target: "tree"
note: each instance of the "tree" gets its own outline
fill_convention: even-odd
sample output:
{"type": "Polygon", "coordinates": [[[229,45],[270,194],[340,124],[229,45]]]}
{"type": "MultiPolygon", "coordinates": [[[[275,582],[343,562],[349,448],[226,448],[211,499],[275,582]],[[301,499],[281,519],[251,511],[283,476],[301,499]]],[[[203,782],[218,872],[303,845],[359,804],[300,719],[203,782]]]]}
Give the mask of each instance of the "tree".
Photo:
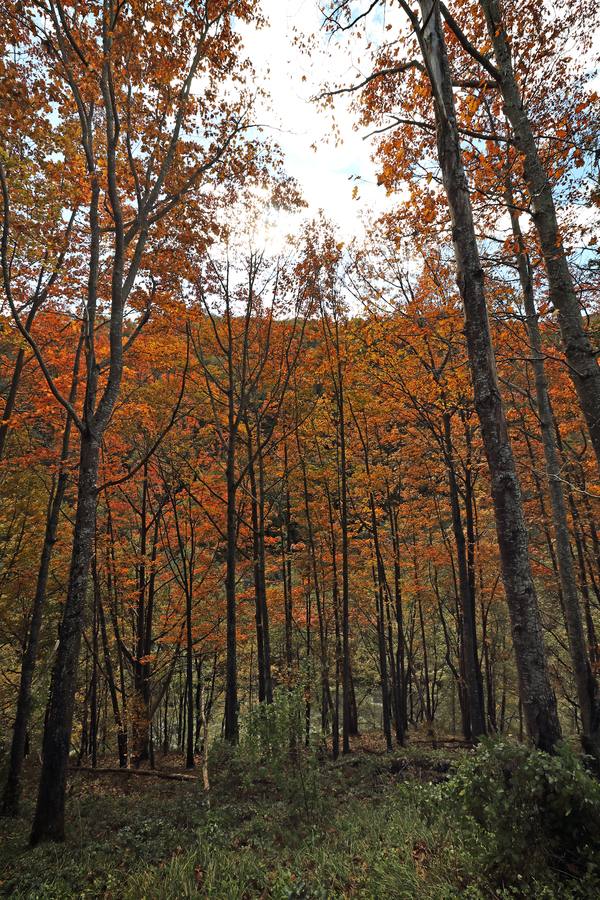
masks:
{"type": "Polygon", "coordinates": [[[255,464],[259,467],[260,480],[264,453],[272,440],[274,428],[302,345],[304,322],[301,316],[305,305],[302,291],[289,301],[279,262],[270,267],[263,253],[252,251],[246,258],[241,281],[238,270],[228,257],[222,266],[214,262],[209,263],[209,275],[198,286],[205,336],[199,333],[194,343],[217,441],[224,458],[226,518],[225,538],[226,546],[227,650],[227,674],[225,708],[225,738],[237,744],[239,734],[238,709],[236,565],[239,524],[238,495],[243,481],[249,474],[252,516],[257,638],[260,656],[259,664],[265,699],[271,694],[268,615],[264,582],[264,484],[257,488],[255,464]],[[266,376],[271,353],[279,365],[272,382],[268,384],[266,376]],[[240,459],[239,451],[244,427],[246,431],[246,461],[240,459]],[[289,323],[279,323],[276,317],[292,313],[289,323]]]}
{"type": "Polygon", "coordinates": [[[59,390],[38,343],[21,320],[14,292],[10,260],[16,240],[11,213],[9,173],[2,163],[3,224],[2,257],[4,290],[17,328],[31,348],[54,397],[66,410],[80,434],[80,460],[77,507],[70,577],[53,674],[44,741],[42,774],[31,840],[64,839],[64,801],[76,675],[94,533],[100,446],[119,395],[125,354],[144,323],[155,293],[147,274],[151,235],[166,226],[175,208],[223,165],[247,121],[244,97],[214,113],[191,93],[195,77],[202,70],[208,75],[206,92],[214,97],[216,81],[239,66],[239,39],[232,36],[232,16],[251,19],[252,13],[245,3],[199,4],[182,19],[177,5],[147,10],[142,19],[128,6],[109,2],[71,11],[55,1],[42,14],[14,8],[32,60],[63,106],[60,127],[78,132],[78,143],[68,147],[69,159],[77,158],[76,175],[87,183],[87,248],[82,240],[81,263],[87,271],[85,393],[81,415],[59,390]],[[137,327],[128,338],[123,334],[131,297],[143,303],[137,327]],[[107,359],[98,356],[98,328],[108,331],[107,359]],[[192,126],[203,128],[203,140],[185,140],[192,126]],[[108,319],[101,317],[106,302],[108,319]],[[152,33],[145,25],[152,20],[152,33]]]}
{"type": "Polygon", "coordinates": [[[589,337],[584,328],[575,286],[571,275],[557,216],[550,180],[542,162],[533,131],[516,77],[511,56],[511,48],[499,0],[481,0],[480,5],[484,15],[496,63],[492,68],[488,62],[486,68],[497,82],[504,102],[504,110],[513,130],[515,143],[523,158],[523,176],[530,195],[533,221],[538,234],[548,280],[551,301],[557,310],[565,354],[569,364],[569,369],[588,427],[599,468],[600,464],[600,369],[589,337]]]}
{"type": "MultiPolygon", "coordinates": [[[[56,539],[60,516],[69,477],[68,470],[72,425],[72,419],[67,415],[64,427],[58,469],[48,502],[44,539],[33,600],[27,645],[22,659],[18,698],[11,746],[9,766],[2,798],[2,812],[6,815],[16,816],[19,812],[21,789],[21,776],[30,714],[33,677],[36,665],[39,641],[53,549],[56,539]]],[[[84,332],[81,332],[75,356],[71,389],[69,395],[69,403],[73,405],[76,399],[84,332]]],[[[13,374],[9,397],[14,395],[15,375],[13,374]]],[[[21,367],[17,363],[15,372],[21,367]]]]}
{"type": "MultiPolygon", "coordinates": [[[[555,699],[549,679],[536,594],[529,562],[527,533],[523,513],[520,489],[498,385],[483,282],[483,271],[478,249],[470,197],[463,165],[453,92],[453,84],[444,37],[439,3],[425,0],[419,4],[421,18],[404,0],[400,2],[417,40],[430,89],[435,113],[435,131],[437,139],[437,155],[452,223],[452,238],[457,270],[457,280],[465,312],[467,345],[477,413],[479,418],[490,473],[504,585],[511,616],[513,637],[522,699],[530,735],[541,749],[552,749],[560,735],[555,699]]],[[[403,69],[419,68],[411,61],[403,69]]]]}

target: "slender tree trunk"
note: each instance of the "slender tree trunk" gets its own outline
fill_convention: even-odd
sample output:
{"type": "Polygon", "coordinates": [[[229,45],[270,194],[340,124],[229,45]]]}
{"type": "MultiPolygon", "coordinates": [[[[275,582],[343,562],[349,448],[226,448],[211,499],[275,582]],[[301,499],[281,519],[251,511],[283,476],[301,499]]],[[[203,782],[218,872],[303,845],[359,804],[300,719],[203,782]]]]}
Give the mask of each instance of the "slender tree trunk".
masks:
{"type": "Polygon", "coordinates": [[[384,610],[384,593],[381,581],[381,574],[378,564],[377,571],[373,564],[372,569],[376,609],[379,663],[382,703],[382,720],[384,736],[387,750],[392,751],[392,740],[389,683],[388,678],[384,610]]]}
{"type": "Polygon", "coordinates": [[[312,597],[310,573],[308,574],[305,607],[306,643],[305,704],[305,745],[308,749],[310,745],[311,717],[312,681],[312,597]]]}
{"type": "Polygon", "coordinates": [[[198,720],[200,741],[201,767],[204,790],[207,796],[210,790],[210,786],[208,766],[208,730],[209,720],[205,688],[205,682],[203,664],[203,657],[200,656],[197,666],[198,690],[198,720]]]}
{"type": "MultiPolygon", "coordinates": [[[[130,740],[129,736],[132,729],[128,725],[131,720],[127,713],[128,707],[128,697],[125,678],[125,669],[118,616],[119,593],[114,546],[114,536],[110,503],[105,496],[107,515],[107,528],[108,546],[106,556],[107,582],[107,596],[109,604],[109,613],[115,641],[119,679],[119,690],[121,697],[121,728],[117,725],[119,736],[119,746],[125,754],[125,766],[129,766],[130,758],[130,740]]],[[[101,603],[101,611],[104,616],[103,608],[101,603]]]]}
{"type": "Polygon", "coordinates": [[[187,704],[189,682],[187,676],[187,667],[186,669],[186,676],[184,680],[183,689],[180,699],[182,721],[181,736],[179,750],[182,755],[185,753],[188,715],[188,702],[187,704]]]}
{"type": "Polygon", "coordinates": [[[260,425],[257,424],[258,498],[258,557],[260,574],[259,589],[263,637],[264,672],[265,688],[265,698],[267,703],[273,703],[273,686],[271,660],[271,649],[269,615],[266,586],[265,520],[265,494],[264,461],[263,451],[260,434],[260,425]]]}
{"type": "Polygon", "coordinates": [[[119,760],[119,766],[124,769],[127,765],[127,737],[124,727],[118,696],[108,641],[105,616],[100,591],[100,585],[94,559],[92,563],[94,589],[96,593],[97,602],[106,676],[117,733],[117,744],[119,760]]]}
{"type": "Polygon", "coordinates": [[[350,691],[350,705],[349,732],[350,736],[355,736],[359,735],[358,705],[357,704],[356,695],[352,665],[350,665],[349,679],[350,691]]]}
{"type": "Polygon", "coordinates": [[[492,732],[497,732],[496,700],[496,696],[494,676],[494,670],[490,653],[490,640],[488,636],[488,617],[486,613],[483,598],[480,597],[480,602],[482,625],[483,660],[484,664],[487,704],[487,717],[490,728],[492,732]]]}
{"type": "Polygon", "coordinates": [[[285,493],[285,534],[282,530],[281,546],[282,550],[282,568],[284,595],[285,637],[285,649],[288,683],[291,684],[291,676],[293,665],[293,605],[291,559],[290,525],[291,513],[291,505],[288,478],[288,451],[287,442],[284,442],[284,475],[283,482],[285,493]]]}
{"type": "MultiPolygon", "coordinates": [[[[376,612],[380,677],[382,701],[382,713],[383,729],[387,750],[391,752],[392,746],[390,692],[387,661],[388,661],[386,642],[386,608],[384,596],[387,587],[385,568],[379,538],[379,528],[377,519],[374,494],[369,486],[369,505],[372,542],[375,560],[372,564],[372,576],[373,580],[376,612]]],[[[369,484],[371,483],[371,471],[369,453],[368,427],[365,421],[365,428],[363,432],[355,415],[356,426],[362,446],[366,476],[369,484]]]]}
{"type": "Polygon", "coordinates": [[[303,483],[304,508],[307,525],[309,551],[313,580],[319,628],[319,643],[322,695],[321,721],[323,734],[327,732],[328,713],[331,703],[331,692],[330,688],[327,640],[317,562],[312,513],[310,503],[306,465],[299,439],[298,432],[296,432],[298,451],[301,466],[303,483]]]}
{"type": "Polygon", "coordinates": [[[90,694],[90,748],[91,764],[92,768],[97,768],[98,732],[98,633],[98,622],[97,597],[96,592],[93,591],[92,639],[92,676],[90,694]]]}
{"type": "Polygon", "coordinates": [[[420,591],[419,590],[417,601],[423,656],[424,692],[424,700],[422,707],[427,726],[428,735],[432,740],[434,737],[434,719],[431,686],[429,660],[422,602],[420,591]]]}
{"type": "Polygon", "coordinates": [[[81,720],[81,731],[79,751],[77,758],[77,766],[81,766],[82,760],[86,758],[88,753],[89,713],[89,652],[85,652],[85,668],[83,680],[85,687],[85,692],[81,720]]]}
{"type": "Polygon", "coordinates": [[[182,740],[183,715],[182,702],[182,685],[183,677],[180,669],[179,676],[179,682],[177,696],[177,749],[179,750],[182,740]]]}
{"type": "Polygon", "coordinates": [[[423,686],[419,686],[421,712],[427,724],[428,736],[433,739],[434,735],[433,708],[431,686],[429,658],[422,601],[422,591],[419,573],[419,568],[417,556],[416,537],[413,530],[413,568],[416,599],[416,606],[418,614],[423,658],[423,686]]]}
{"type": "MultiPolygon", "coordinates": [[[[570,484],[567,481],[567,497],[573,524],[573,534],[576,551],[579,587],[583,601],[586,618],[586,625],[589,657],[595,664],[598,659],[598,646],[595,633],[594,623],[591,614],[591,599],[585,564],[585,553],[579,513],[570,484]]],[[[562,463],[562,469],[569,472],[568,462],[565,455],[557,423],[553,416],[554,431],[562,463]]]]}
{"type": "Polygon", "coordinates": [[[499,85],[504,103],[504,110],[512,127],[516,145],[523,158],[523,175],[531,201],[533,221],[539,237],[548,280],[550,298],[557,311],[564,349],[569,365],[569,369],[590,434],[598,465],[600,468],[600,369],[588,336],[583,326],[581,311],[558,224],[550,182],[539,155],[535,139],[514,71],[509,40],[504,25],[500,0],[479,0],[484,13],[497,67],[500,75],[499,85]]]}
{"type": "Polygon", "coordinates": [[[237,745],[239,735],[238,724],[237,648],[236,625],[237,618],[236,599],[236,506],[235,461],[233,441],[235,437],[230,437],[228,452],[226,477],[227,485],[226,534],[227,539],[226,558],[226,595],[227,617],[225,723],[225,740],[237,745]]]}
{"type": "Polygon", "coordinates": [[[170,704],[170,693],[168,687],[165,694],[164,703],[163,732],[162,739],[162,752],[164,757],[168,754],[170,745],[170,718],[169,714],[170,704]]]}
{"type": "Polygon", "coordinates": [[[539,421],[552,513],[556,545],[556,557],[559,573],[564,615],[583,729],[583,741],[586,750],[600,762],[600,701],[597,682],[588,656],[570,544],[567,512],[561,477],[561,468],[554,431],[552,411],[546,378],[543,348],[535,302],[530,266],[509,181],[505,194],[517,247],[517,262],[526,315],[526,325],[531,351],[535,382],[537,412],[539,421]]]}
{"type": "Polygon", "coordinates": [[[250,436],[248,440],[248,472],[250,485],[253,557],[253,564],[257,650],[258,688],[258,694],[259,704],[266,700],[264,643],[264,631],[263,614],[261,598],[261,577],[259,539],[259,524],[257,490],[257,483],[254,465],[254,452],[250,436]]]}
{"type": "Polygon", "coordinates": [[[94,540],[97,496],[96,486],[100,449],[97,437],[87,429],[81,436],[80,467],[77,507],[68,591],[59,633],[59,643],[52,675],[47,717],[42,750],[43,762],[36,808],[30,841],[33,846],[43,839],[64,841],[64,822],[65,796],[79,653],[85,613],[88,573],[94,540]]]}
{"type": "Polygon", "coordinates": [[[260,424],[257,423],[257,442],[255,450],[249,431],[248,444],[248,471],[250,486],[253,547],[253,565],[255,600],[255,611],[257,642],[259,702],[273,703],[269,620],[266,590],[266,561],[264,535],[265,529],[264,474],[264,464],[260,433],[260,424]],[[256,462],[258,467],[258,479],[256,475],[256,462]]]}
{"type": "Polygon", "coordinates": [[[420,0],[422,19],[425,24],[420,39],[434,99],[439,163],[452,220],[452,233],[457,270],[457,280],[464,307],[467,345],[475,398],[490,475],[503,580],[510,614],[521,697],[529,735],[540,749],[551,751],[561,736],[554,693],[549,678],[539,610],[530,567],[527,530],[525,524],[520,489],[498,384],[484,289],[484,275],[478,250],[468,187],[462,160],[450,71],[440,16],[439,0],[420,0]]]}
{"type": "Polygon", "coordinates": [[[402,605],[402,594],[400,573],[400,544],[398,514],[397,509],[392,503],[390,495],[388,490],[389,517],[394,559],[394,607],[396,627],[396,641],[395,664],[397,691],[395,723],[396,739],[398,744],[402,747],[407,726],[407,676],[405,662],[405,650],[404,617],[402,605]]]}
{"type": "Polygon", "coordinates": [[[478,661],[475,610],[475,598],[472,592],[467,559],[467,550],[462,521],[457,480],[454,465],[454,455],[452,441],[450,415],[445,412],[443,417],[445,453],[448,476],[453,530],[457,560],[459,593],[461,602],[462,654],[468,707],[471,738],[476,740],[485,733],[485,716],[482,689],[481,673],[478,661]]]}
{"type": "Polygon", "coordinates": [[[338,759],[339,751],[339,700],[340,674],[342,659],[342,647],[340,623],[338,571],[337,556],[337,545],[334,522],[332,498],[327,484],[325,482],[325,488],[328,504],[328,515],[331,543],[332,573],[332,604],[334,617],[335,637],[335,684],[332,725],[332,754],[334,759],[338,759]]]}
{"type": "MultiPolygon", "coordinates": [[[[25,351],[22,346],[18,351],[11,381],[0,424],[0,461],[3,457],[4,453],[4,449],[9,428],[9,421],[14,409],[17,394],[23,367],[25,355],[25,351]]],[[[27,326],[29,331],[29,322],[27,326]]]]}
{"type": "Polygon", "coordinates": [[[194,755],[194,697],[193,674],[193,644],[192,621],[192,586],[190,577],[190,582],[186,590],[186,662],[187,684],[187,730],[186,753],[186,768],[193,769],[195,764],[194,755]]]}
{"type": "Polygon", "coordinates": [[[143,468],[141,508],[140,506],[139,555],[140,562],[137,567],[138,585],[138,594],[135,621],[135,645],[133,665],[133,694],[131,703],[132,709],[132,738],[134,763],[137,768],[149,755],[149,721],[145,682],[146,671],[144,661],[145,647],[146,595],[147,590],[146,563],[148,528],[147,516],[148,494],[148,468],[146,463],[143,468]]]}
{"type": "Polygon", "coordinates": [[[351,684],[350,635],[349,612],[349,548],[348,525],[348,498],[346,456],[346,432],[343,375],[338,346],[338,404],[340,455],[340,503],[342,566],[342,606],[341,611],[342,641],[342,703],[343,707],[342,732],[342,753],[350,753],[350,735],[352,731],[351,684]]]}
{"type": "MultiPolygon", "coordinates": [[[[12,377],[0,423],[0,460],[3,459],[6,440],[9,428],[9,421],[14,410],[17,395],[25,359],[25,347],[20,347],[16,358],[12,377]]],[[[25,323],[25,328],[28,333],[31,329],[36,315],[39,309],[39,302],[34,301],[28,314],[25,323]]]]}
{"type": "MultiPolygon", "coordinates": [[[[23,657],[7,777],[2,798],[1,812],[5,815],[16,816],[19,811],[21,788],[21,775],[26,743],[28,725],[31,707],[31,693],[47,590],[49,572],[54,545],[56,540],[59,517],[68,481],[66,466],[69,455],[72,424],[70,417],[67,417],[63,434],[58,475],[54,491],[51,495],[47,513],[46,526],[35,591],[27,644],[23,657]]],[[[70,396],[70,403],[74,403],[76,399],[78,373],[83,341],[81,337],[75,358],[70,396]]],[[[16,365],[13,382],[17,372],[16,365]]]]}
{"type": "Polygon", "coordinates": [[[401,720],[401,696],[398,681],[393,631],[392,603],[389,585],[386,577],[384,585],[384,604],[386,624],[386,649],[389,661],[389,669],[391,685],[391,711],[393,723],[396,731],[396,739],[397,743],[401,743],[402,736],[400,731],[400,739],[398,733],[398,724],[401,720]]]}

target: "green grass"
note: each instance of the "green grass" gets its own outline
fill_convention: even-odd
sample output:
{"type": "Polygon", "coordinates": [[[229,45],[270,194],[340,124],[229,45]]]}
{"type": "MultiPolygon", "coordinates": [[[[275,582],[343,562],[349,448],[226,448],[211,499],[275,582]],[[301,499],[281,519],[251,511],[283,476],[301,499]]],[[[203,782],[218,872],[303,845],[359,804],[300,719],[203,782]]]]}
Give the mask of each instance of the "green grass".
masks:
{"type": "MultiPolygon", "coordinates": [[[[263,767],[249,773],[243,759],[216,759],[210,810],[206,806],[200,785],[139,777],[74,775],[68,805],[68,839],[65,845],[43,845],[30,851],[26,845],[32,810],[31,799],[24,804],[23,816],[15,822],[0,821],[0,892],[15,898],[166,898],[204,897],[219,898],[299,898],[385,898],[434,900],[526,896],[561,898],[569,894],[553,891],[551,876],[534,893],[500,892],[480,879],[469,864],[469,848],[434,803],[438,793],[427,779],[436,780],[441,755],[407,752],[403,757],[401,777],[390,772],[390,756],[356,755],[333,766],[329,761],[305,772],[299,782],[296,771],[285,779],[263,767]]],[[[28,785],[33,796],[36,773],[30,773],[28,785]]]]}
{"type": "Polygon", "coordinates": [[[201,822],[202,812],[193,786],[172,782],[132,785],[126,782],[124,794],[106,777],[90,780],[87,775],[74,776],[72,793],[67,805],[68,839],[65,845],[46,844],[29,851],[27,841],[33,809],[30,802],[25,803],[22,817],[16,821],[0,820],[0,890],[9,896],[35,898],[121,896],[126,881],[188,848],[190,839],[201,822]]]}

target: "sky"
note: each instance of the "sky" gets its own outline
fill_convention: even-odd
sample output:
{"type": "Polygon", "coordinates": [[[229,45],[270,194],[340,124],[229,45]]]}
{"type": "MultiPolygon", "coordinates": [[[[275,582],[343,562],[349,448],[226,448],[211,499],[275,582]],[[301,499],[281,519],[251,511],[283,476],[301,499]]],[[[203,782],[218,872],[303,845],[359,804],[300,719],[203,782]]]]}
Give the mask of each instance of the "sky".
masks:
{"type": "MultiPolygon", "coordinates": [[[[275,251],[286,234],[298,231],[300,217],[314,217],[321,209],[334,224],[341,239],[345,241],[365,235],[364,223],[398,204],[399,196],[388,197],[383,187],[377,185],[377,164],[372,158],[376,138],[366,138],[366,129],[356,128],[358,113],[350,108],[352,95],[335,96],[332,112],[312,100],[327,86],[356,84],[372,71],[365,57],[362,66],[358,55],[368,39],[375,45],[389,38],[385,26],[406,27],[404,18],[395,6],[384,8],[385,21],[376,11],[360,24],[364,40],[356,41],[355,28],[346,39],[329,35],[322,27],[323,19],[318,0],[261,0],[260,8],[268,24],[261,29],[244,25],[244,44],[256,71],[257,84],[266,89],[270,99],[257,105],[257,119],[284,150],[287,173],[297,180],[308,207],[300,216],[270,213],[268,224],[254,240],[275,251]],[[310,55],[303,53],[294,40],[299,33],[313,46],[310,55]],[[353,187],[358,188],[358,199],[353,199],[353,187]]],[[[600,32],[595,36],[591,55],[596,58],[600,45],[600,32]]],[[[508,227],[508,216],[498,223],[500,233],[508,227]]],[[[599,76],[589,86],[598,90],[599,76]]],[[[525,229],[530,225],[528,220],[521,224],[525,229]]]]}
{"type": "MultiPolygon", "coordinates": [[[[350,110],[350,102],[344,97],[336,98],[334,111],[337,136],[334,131],[331,114],[310,99],[322,92],[324,84],[351,84],[359,80],[360,66],[348,44],[330,38],[321,28],[323,17],[315,0],[262,0],[261,9],[269,24],[261,29],[247,28],[243,41],[257,73],[257,82],[266,88],[270,95],[270,102],[258,104],[257,117],[285,152],[287,173],[297,179],[308,208],[303,215],[313,216],[321,209],[335,224],[343,241],[363,233],[362,218],[388,209],[393,201],[376,182],[376,165],[372,160],[373,140],[364,138],[364,131],[355,130],[356,114],[350,110]],[[294,44],[295,32],[300,32],[315,44],[309,57],[294,44]],[[358,199],[351,197],[354,185],[358,188],[358,199]]],[[[284,227],[293,228],[293,219],[283,215],[284,227]]],[[[271,232],[281,230],[282,221],[272,223],[271,232]]]]}

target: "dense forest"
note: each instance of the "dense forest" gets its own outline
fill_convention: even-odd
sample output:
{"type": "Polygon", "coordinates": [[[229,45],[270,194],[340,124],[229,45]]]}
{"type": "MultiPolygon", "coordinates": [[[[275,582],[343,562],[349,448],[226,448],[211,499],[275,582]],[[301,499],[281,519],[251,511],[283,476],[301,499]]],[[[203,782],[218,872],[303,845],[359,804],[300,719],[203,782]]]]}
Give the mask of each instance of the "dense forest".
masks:
{"type": "MultiPolygon", "coordinates": [[[[346,122],[370,138],[384,208],[368,211],[355,231],[307,203],[276,130],[263,118],[270,85],[257,77],[251,34],[269,27],[269,9],[249,0],[5,0],[0,11],[0,256],[0,893],[25,897],[596,897],[600,895],[600,339],[598,43],[600,12],[590,0],[515,3],[492,0],[321,3],[321,28],[289,39],[308,67],[322,46],[341,47],[351,61],[342,80],[318,76],[310,102],[340,141],[346,122]]],[[[350,177],[348,189],[360,203],[361,180],[350,177]]]]}

